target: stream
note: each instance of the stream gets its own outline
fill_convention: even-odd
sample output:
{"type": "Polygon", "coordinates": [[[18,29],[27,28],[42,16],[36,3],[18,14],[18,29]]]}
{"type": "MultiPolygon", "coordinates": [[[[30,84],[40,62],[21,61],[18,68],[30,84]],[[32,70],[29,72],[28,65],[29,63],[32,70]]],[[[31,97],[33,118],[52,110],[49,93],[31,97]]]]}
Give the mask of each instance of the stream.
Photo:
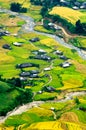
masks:
{"type": "Polygon", "coordinates": [[[78,53],[81,58],[85,60],[86,60],[86,54],[82,49],[78,49],[80,48],[74,46],[70,44],[68,44],[61,38],[55,35],[41,32],[35,31],[34,30],[34,26],[36,25],[33,18],[32,18],[28,16],[26,16],[22,14],[10,11],[11,10],[3,9],[1,7],[0,12],[1,12],[13,15],[17,16],[25,21],[26,23],[23,25],[18,33],[21,34],[19,33],[24,33],[25,32],[26,33],[33,32],[37,34],[44,35],[50,37],[54,39],[60,44],[66,47],[71,49],[75,49],[78,53]]]}
{"type": "MultiPolygon", "coordinates": [[[[86,60],[86,56],[85,52],[84,54],[82,50],[76,47],[75,47],[72,45],[67,44],[64,40],[55,35],[45,33],[41,32],[34,31],[34,26],[36,25],[33,18],[29,17],[30,16],[25,16],[22,14],[21,14],[14,12],[11,11],[6,9],[0,9],[0,12],[6,13],[8,14],[17,16],[22,19],[26,21],[27,22],[23,25],[18,33],[20,33],[18,34],[22,33],[26,32],[24,33],[34,32],[38,34],[44,35],[50,37],[54,39],[62,45],[66,47],[71,49],[75,49],[81,57],[82,59],[86,60]]],[[[33,102],[26,104],[23,105],[15,108],[15,109],[7,113],[7,115],[5,117],[3,116],[0,117],[0,123],[2,123],[10,116],[20,114],[26,111],[35,106],[36,107],[37,107],[41,104],[46,102],[42,101],[33,101],[33,102]]],[[[56,102],[65,102],[69,100],[72,100],[73,96],[77,96],[84,95],[86,94],[86,91],[82,91],[80,92],[75,92],[67,93],[69,94],[65,95],[65,98],[59,100],[51,101],[45,101],[48,102],[53,102],[51,103],[56,102]]]]}

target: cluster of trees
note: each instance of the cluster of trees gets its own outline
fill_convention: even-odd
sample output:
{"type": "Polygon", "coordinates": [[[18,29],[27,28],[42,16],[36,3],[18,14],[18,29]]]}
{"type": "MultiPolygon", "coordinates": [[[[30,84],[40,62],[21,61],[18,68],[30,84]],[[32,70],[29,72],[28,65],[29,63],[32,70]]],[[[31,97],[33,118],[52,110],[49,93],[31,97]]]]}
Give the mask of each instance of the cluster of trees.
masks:
{"type": "Polygon", "coordinates": [[[33,93],[31,89],[26,89],[22,88],[22,83],[19,78],[5,79],[1,78],[1,75],[0,78],[0,99],[2,98],[5,103],[4,105],[4,103],[0,105],[0,116],[5,116],[7,113],[8,112],[12,110],[16,107],[18,106],[32,101],[33,95],[33,93]],[[16,96],[13,96],[13,92],[14,94],[16,96]],[[10,98],[9,96],[10,94],[10,98]]]}
{"type": "Polygon", "coordinates": [[[76,31],[78,34],[82,34],[86,35],[86,23],[81,23],[81,21],[79,19],[76,23],[76,31]]]}
{"type": "Polygon", "coordinates": [[[60,4],[60,0],[30,0],[31,2],[32,3],[36,5],[40,5],[46,7],[46,8],[50,8],[57,5],[58,4],[60,4]]]}
{"type": "Polygon", "coordinates": [[[27,8],[22,7],[22,4],[18,3],[17,3],[13,2],[15,3],[11,3],[10,8],[10,10],[15,12],[26,13],[27,12],[27,8]]]}
{"type": "MultiPolygon", "coordinates": [[[[69,22],[66,20],[62,18],[58,15],[54,15],[46,14],[45,18],[44,19],[48,17],[48,19],[52,20],[53,23],[56,23],[62,26],[66,29],[70,31],[71,33],[75,33],[75,27],[72,23],[71,25],[71,22],[69,22]]],[[[48,23],[47,25],[48,21],[49,20],[44,20],[44,27],[48,29],[48,23]]]]}

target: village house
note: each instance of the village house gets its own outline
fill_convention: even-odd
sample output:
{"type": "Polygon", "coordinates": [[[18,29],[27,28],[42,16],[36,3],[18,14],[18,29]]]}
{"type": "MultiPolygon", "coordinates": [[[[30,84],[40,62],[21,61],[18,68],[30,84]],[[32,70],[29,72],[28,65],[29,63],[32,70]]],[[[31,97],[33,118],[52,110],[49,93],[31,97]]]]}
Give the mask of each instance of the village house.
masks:
{"type": "Polygon", "coordinates": [[[2,47],[2,48],[11,50],[12,49],[10,45],[8,44],[4,44],[2,47]]]}
{"type": "Polygon", "coordinates": [[[45,68],[44,67],[44,71],[50,71],[52,69],[49,67],[45,68]]]}
{"type": "Polygon", "coordinates": [[[77,6],[79,8],[81,4],[81,3],[76,1],[75,3],[74,1],[74,6],[77,6]]]}
{"type": "Polygon", "coordinates": [[[73,6],[72,9],[77,10],[80,8],[76,6],[73,6]]]}
{"type": "Polygon", "coordinates": [[[42,94],[44,92],[40,90],[40,91],[37,92],[37,94],[42,94]]]}
{"type": "Polygon", "coordinates": [[[16,42],[15,42],[12,44],[19,47],[22,46],[22,43],[16,42]]]}
{"type": "Polygon", "coordinates": [[[55,54],[59,55],[63,55],[63,52],[59,50],[57,50],[56,49],[55,54]]]}
{"type": "Polygon", "coordinates": [[[5,36],[10,35],[10,32],[6,31],[0,30],[0,36],[5,36]]]}
{"type": "Polygon", "coordinates": [[[36,54],[35,59],[45,60],[50,61],[51,59],[52,58],[46,55],[37,55],[36,54]]]}
{"type": "Polygon", "coordinates": [[[22,68],[33,67],[33,64],[31,63],[21,63],[23,64],[18,64],[17,63],[16,68],[22,68]]]}
{"type": "Polygon", "coordinates": [[[26,81],[28,79],[25,77],[20,77],[21,82],[22,81],[26,81]]]}
{"type": "Polygon", "coordinates": [[[38,78],[39,77],[38,74],[30,74],[29,78],[38,78]]]}
{"type": "Polygon", "coordinates": [[[49,24],[48,22],[48,26],[52,29],[59,30],[61,30],[61,26],[60,28],[58,25],[51,22],[49,24]]]}
{"type": "Polygon", "coordinates": [[[46,51],[42,50],[44,49],[39,49],[38,52],[40,54],[46,54],[46,51]]]}
{"type": "Polygon", "coordinates": [[[36,42],[40,40],[38,37],[36,37],[28,40],[31,42],[36,42]]]}
{"type": "Polygon", "coordinates": [[[44,90],[48,92],[53,92],[57,90],[51,86],[46,86],[45,85],[44,90]]]}
{"type": "Polygon", "coordinates": [[[39,71],[37,70],[30,70],[32,71],[25,72],[21,72],[20,76],[23,77],[36,78],[38,78],[38,75],[39,71]]]}
{"type": "Polygon", "coordinates": [[[64,0],[60,0],[60,5],[63,6],[69,6],[70,4],[70,2],[64,0]]]}
{"type": "Polygon", "coordinates": [[[39,55],[46,54],[46,51],[45,51],[41,49],[39,50],[32,51],[33,54],[37,55],[38,54],[39,55]]]}
{"type": "Polygon", "coordinates": [[[70,67],[71,63],[69,62],[63,62],[65,63],[61,63],[60,66],[64,68],[70,67]]]}
{"type": "Polygon", "coordinates": [[[28,72],[30,72],[30,74],[38,74],[40,72],[37,70],[32,70],[28,72]]]}
{"type": "Polygon", "coordinates": [[[58,57],[63,60],[67,60],[69,58],[65,57],[67,56],[61,55],[58,57]]]}
{"type": "Polygon", "coordinates": [[[6,35],[10,35],[10,32],[8,31],[4,31],[5,36],[6,35]]]}
{"type": "Polygon", "coordinates": [[[86,2],[83,2],[81,6],[80,5],[80,9],[86,9],[86,2]]]}
{"type": "Polygon", "coordinates": [[[26,77],[30,76],[30,72],[21,72],[20,75],[22,77],[26,77]]]}

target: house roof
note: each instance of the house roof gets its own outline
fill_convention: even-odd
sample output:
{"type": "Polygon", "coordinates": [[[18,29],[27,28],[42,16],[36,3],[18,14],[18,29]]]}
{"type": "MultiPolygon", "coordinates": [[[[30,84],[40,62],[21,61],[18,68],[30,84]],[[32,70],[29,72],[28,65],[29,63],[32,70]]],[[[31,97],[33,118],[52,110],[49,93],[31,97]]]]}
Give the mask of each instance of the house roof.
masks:
{"type": "Polygon", "coordinates": [[[30,72],[21,72],[20,75],[22,77],[26,77],[30,76],[30,72]]]}
{"type": "Polygon", "coordinates": [[[40,72],[37,70],[32,70],[28,72],[30,72],[30,74],[38,74],[40,72]]]}
{"type": "Polygon", "coordinates": [[[46,68],[44,68],[44,71],[48,71],[52,69],[49,67],[46,68]]]}
{"type": "Polygon", "coordinates": [[[59,65],[64,68],[71,66],[70,65],[72,64],[69,62],[64,62],[59,65]]]}
{"type": "Polygon", "coordinates": [[[38,74],[30,74],[30,76],[28,77],[33,78],[38,78],[38,74]]]}
{"type": "Polygon", "coordinates": [[[65,56],[64,55],[60,55],[59,58],[65,60],[69,59],[65,56]]]}
{"type": "Polygon", "coordinates": [[[5,49],[11,49],[11,46],[8,44],[4,44],[2,47],[5,49]]]}
{"type": "Polygon", "coordinates": [[[41,49],[39,49],[38,52],[42,52],[45,53],[45,50],[41,49]]]}
{"type": "Polygon", "coordinates": [[[58,50],[56,50],[55,53],[59,55],[62,55],[64,53],[62,51],[58,50]]]}
{"type": "Polygon", "coordinates": [[[29,39],[29,41],[34,42],[36,42],[40,40],[38,37],[34,37],[36,38],[29,39]]]}
{"type": "Polygon", "coordinates": [[[16,65],[17,68],[21,68],[32,67],[34,65],[31,63],[24,63],[16,65]]]}
{"type": "Polygon", "coordinates": [[[46,87],[48,86],[45,87],[46,91],[51,92],[56,91],[54,90],[56,89],[51,86],[46,87]]]}
{"type": "Polygon", "coordinates": [[[80,7],[74,6],[73,5],[72,9],[78,10],[79,8],[80,7]]]}
{"type": "Polygon", "coordinates": [[[50,57],[46,55],[38,55],[34,58],[38,59],[47,60],[51,60],[51,57],[50,57]]]}
{"type": "Polygon", "coordinates": [[[15,42],[12,44],[16,46],[21,46],[22,44],[23,43],[15,42]]]}

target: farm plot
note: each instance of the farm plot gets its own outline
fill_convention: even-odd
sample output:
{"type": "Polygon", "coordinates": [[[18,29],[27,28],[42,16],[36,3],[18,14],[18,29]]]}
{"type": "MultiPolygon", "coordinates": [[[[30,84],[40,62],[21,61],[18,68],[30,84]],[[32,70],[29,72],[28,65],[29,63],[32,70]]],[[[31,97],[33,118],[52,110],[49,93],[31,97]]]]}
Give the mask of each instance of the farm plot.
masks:
{"type": "Polygon", "coordinates": [[[73,24],[75,24],[76,21],[80,19],[82,23],[83,22],[86,22],[85,17],[86,17],[86,13],[81,12],[77,10],[74,10],[70,8],[64,7],[54,7],[50,13],[51,14],[56,14],[60,16],[73,24]]]}

